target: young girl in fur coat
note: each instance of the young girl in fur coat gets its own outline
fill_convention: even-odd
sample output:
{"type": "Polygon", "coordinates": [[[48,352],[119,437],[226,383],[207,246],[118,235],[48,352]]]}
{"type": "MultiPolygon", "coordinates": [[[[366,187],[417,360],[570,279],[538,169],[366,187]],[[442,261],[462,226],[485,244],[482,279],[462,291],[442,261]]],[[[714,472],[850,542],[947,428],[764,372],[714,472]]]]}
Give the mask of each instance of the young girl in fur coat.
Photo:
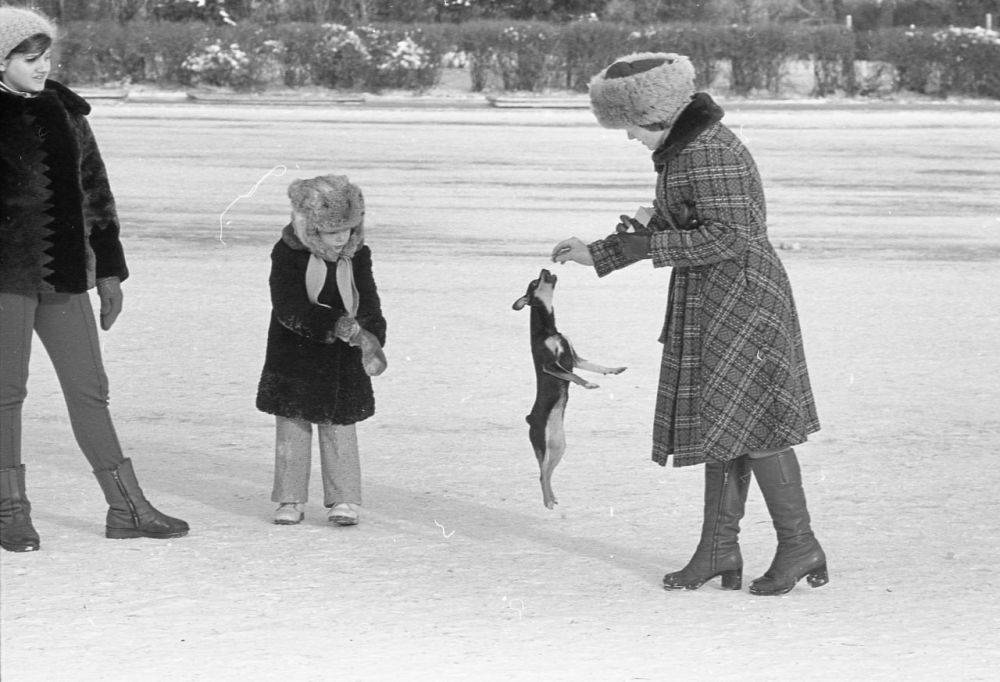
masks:
{"type": "Polygon", "coordinates": [[[108,388],[89,291],[96,287],[100,302],[100,327],[109,330],[122,308],[121,282],[128,276],[114,202],[101,156],[87,120],[90,104],[64,86],[48,79],[55,29],[45,17],[25,9],[4,6],[0,8],[0,369],[0,546],[9,551],[39,550],[40,539],[32,524],[21,455],[21,411],[25,399],[32,338],[36,332],[55,366],[68,409],[74,436],[93,469],[109,503],[105,534],[111,538],[171,538],[186,535],[188,524],[160,513],[144,498],[129,459],[124,458],[108,410],[108,388]]]}
{"type": "Polygon", "coordinates": [[[593,265],[599,277],[648,258],[654,267],[671,267],[665,324],[660,339],[664,346],[653,426],[653,459],[663,466],[671,456],[675,466],[705,464],[704,513],[701,539],[688,565],[663,577],[665,589],[694,589],[720,575],[724,588],[740,589],[743,563],[737,537],[752,473],[757,480],[777,532],[778,546],[769,570],[750,584],[751,594],[772,595],[787,593],[804,576],[814,588],[827,583],[826,557],[812,531],[794,446],[803,443],[819,426],[805,360],[799,323],[788,276],[767,237],[764,195],[756,165],[742,142],[721,122],[724,113],[707,94],[694,92],[694,69],[687,57],[670,53],[640,53],[621,58],[592,79],[589,90],[593,110],[601,126],[620,129],[650,149],[657,174],[654,208],[642,222],[624,215],[614,234],[588,244],[574,237],[556,244],[552,260],[593,265]]]}
{"type": "Polygon", "coordinates": [[[310,472],[312,425],[317,425],[325,505],[330,521],[339,525],[356,525],[361,501],[360,462],[355,424],[375,413],[371,377],[382,373],[387,365],[381,346],[385,343],[386,325],[372,271],[371,250],[364,243],[364,202],[361,190],[344,176],[330,175],[293,182],[287,191],[292,205],[292,220],[272,250],[270,284],[272,307],[265,362],[259,384],[256,404],[259,410],[276,416],[275,468],[272,501],[279,503],[273,523],[296,524],[303,520],[310,472]]]}

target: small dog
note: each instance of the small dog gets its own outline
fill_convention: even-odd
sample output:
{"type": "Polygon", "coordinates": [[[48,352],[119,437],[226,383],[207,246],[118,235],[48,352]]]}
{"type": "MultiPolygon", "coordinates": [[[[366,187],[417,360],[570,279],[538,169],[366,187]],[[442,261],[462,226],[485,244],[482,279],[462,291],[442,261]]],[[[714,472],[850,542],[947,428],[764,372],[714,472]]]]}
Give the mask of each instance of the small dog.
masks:
{"type": "Polygon", "coordinates": [[[569,381],[590,389],[599,387],[575,374],[572,370],[578,367],[585,370],[606,375],[622,373],[627,367],[608,368],[587,361],[577,355],[569,340],[556,330],[553,297],[557,276],[542,268],[538,278],[529,283],[526,294],[512,304],[515,311],[530,305],[530,342],[536,378],[536,397],[531,413],[525,417],[529,427],[529,438],[540,466],[540,479],[545,507],[552,509],[557,502],[551,486],[552,473],[562,458],[565,448],[563,421],[568,395],[569,381]]]}

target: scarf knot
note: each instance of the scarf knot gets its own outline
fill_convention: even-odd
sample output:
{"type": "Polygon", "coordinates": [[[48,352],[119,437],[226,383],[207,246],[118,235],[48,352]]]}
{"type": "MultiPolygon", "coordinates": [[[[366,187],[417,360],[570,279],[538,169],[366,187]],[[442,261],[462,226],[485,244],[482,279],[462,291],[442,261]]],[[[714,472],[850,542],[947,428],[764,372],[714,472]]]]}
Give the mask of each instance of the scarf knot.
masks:
{"type": "MultiPolygon", "coordinates": [[[[348,256],[342,255],[335,260],[335,278],[338,290],[347,315],[353,318],[357,315],[359,299],[359,295],[354,278],[352,259],[348,256]]],[[[326,282],[327,270],[327,261],[314,253],[310,253],[305,278],[307,296],[312,303],[326,307],[331,307],[319,302],[318,298],[326,282]]]]}

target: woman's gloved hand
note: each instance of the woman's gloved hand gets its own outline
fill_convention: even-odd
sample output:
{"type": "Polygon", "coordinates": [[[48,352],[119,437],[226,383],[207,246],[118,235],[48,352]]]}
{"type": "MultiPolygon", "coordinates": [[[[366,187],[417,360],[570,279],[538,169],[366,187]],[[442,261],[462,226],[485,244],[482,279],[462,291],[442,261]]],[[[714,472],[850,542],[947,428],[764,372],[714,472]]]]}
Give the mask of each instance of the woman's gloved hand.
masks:
{"type": "Polygon", "coordinates": [[[652,232],[647,227],[637,220],[626,215],[620,215],[620,221],[616,227],[616,232],[612,237],[618,240],[624,256],[630,260],[638,260],[650,258],[650,240],[652,232]]]}
{"type": "Polygon", "coordinates": [[[97,280],[97,291],[100,302],[100,320],[101,328],[106,331],[111,328],[122,309],[123,301],[123,295],[118,277],[107,277],[97,280]]]}

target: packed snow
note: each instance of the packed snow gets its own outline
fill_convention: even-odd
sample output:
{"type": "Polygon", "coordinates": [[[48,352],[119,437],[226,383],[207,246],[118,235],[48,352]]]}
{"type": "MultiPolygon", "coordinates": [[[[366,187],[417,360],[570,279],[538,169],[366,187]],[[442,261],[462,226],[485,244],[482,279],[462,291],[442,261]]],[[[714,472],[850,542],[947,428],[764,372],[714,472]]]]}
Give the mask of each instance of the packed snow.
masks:
{"type": "MultiPolygon", "coordinates": [[[[116,192],[130,268],[123,315],[102,340],[118,433],[151,502],[193,527],[188,538],[116,541],[103,538],[104,500],[71,434],[57,381],[40,343],[35,345],[24,415],[24,459],[41,552],[0,556],[2,627],[0,674],[4,680],[342,680],[995,679],[1000,638],[1000,494],[1000,308],[1000,226],[998,108],[990,106],[728,106],[726,120],[754,152],[768,192],[771,237],[790,272],[823,429],[798,450],[815,531],[829,556],[830,585],[771,598],[720,590],[716,580],[693,592],[663,592],[661,575],[684,565],[698,541],[703,470],[662,468],[650,462],[650,434],[669,272],[643,263],[600,280],[583,266],[559,266],[555,305],[559,327],[590,360],[629,368],[590,392],[572,386],[566,418],[567,455],[555,473],[556,510],[545,510],[524,419],[534,395],[526,313],[510,310],[558,240],[573,235],[591,241],[613,230],[618,216],[650,203],[654,178],[647,151],[618,132],[600,129],[585,110],[163,105],[98,102],[91,117],[116,192]],[[285,189],[292,178],[344,172],[366,192],[368,237],[388,324],[389,371],[375,380],[376,416],[359,425],[365,498],[361,525],[343,529],[324,520],[317,459],[304,524],[272,525],[273,418],[253,409],[269,314],[269,250],[289,216],[285,189]]],[[[753,485],[741,536],[747,581],[765,571],[773,555],[775,538],[758,489],[753,485]]]]}

